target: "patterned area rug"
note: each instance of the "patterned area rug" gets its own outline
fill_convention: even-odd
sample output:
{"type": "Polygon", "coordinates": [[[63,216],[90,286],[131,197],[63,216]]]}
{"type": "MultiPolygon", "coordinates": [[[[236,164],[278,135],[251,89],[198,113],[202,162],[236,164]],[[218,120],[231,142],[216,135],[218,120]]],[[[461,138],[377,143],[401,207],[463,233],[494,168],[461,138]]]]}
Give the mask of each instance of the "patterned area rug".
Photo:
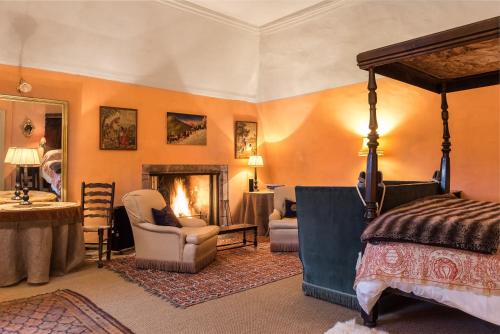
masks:
{"type": "Polygon", "coordinates": [[[85,333],[106,334],[117,334],[121,333],[132,334],[130,330],[124,326],[111,316],[103,311],[85,297],[77,293],[70,290],[57,290],[57,291],[32,297],[4,302],[0,304],[0,333],[42,333],[46,334],[55,333],[68,333],[81,334],[85,333]]]}
{"type": "Polygon", "coordinates": [[[175,306],[184,308],[210,300],[219,298],[283,279],[302,273],[302,265],[296,253],[270,253],[269,242],[259,244],[257,249],[250,247],[219,251],[214,262],[196,274],[178,273],[150,269],[144,270],[135,268],[135,260],[133,256],[124,257],[110,261],[106,267],[120,274],[123,278],[139,285],[147,291],[168,301],[175,306]]]}

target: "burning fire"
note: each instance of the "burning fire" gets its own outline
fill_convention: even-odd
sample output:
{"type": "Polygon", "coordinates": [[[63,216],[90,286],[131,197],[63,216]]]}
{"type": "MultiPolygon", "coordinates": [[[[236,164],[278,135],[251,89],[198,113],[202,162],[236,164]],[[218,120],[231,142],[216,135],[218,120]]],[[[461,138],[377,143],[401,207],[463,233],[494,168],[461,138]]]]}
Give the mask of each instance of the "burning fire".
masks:
{"type": "Polygon", "coordinates": [[[187,216],[193,216],[190,208],[189,201],[184,184],[181,179],[174,179],[174,185],[175,191],[173,200],[171,199],[172,206],[171,206],[176,216],[180,217],[187,216]]]}

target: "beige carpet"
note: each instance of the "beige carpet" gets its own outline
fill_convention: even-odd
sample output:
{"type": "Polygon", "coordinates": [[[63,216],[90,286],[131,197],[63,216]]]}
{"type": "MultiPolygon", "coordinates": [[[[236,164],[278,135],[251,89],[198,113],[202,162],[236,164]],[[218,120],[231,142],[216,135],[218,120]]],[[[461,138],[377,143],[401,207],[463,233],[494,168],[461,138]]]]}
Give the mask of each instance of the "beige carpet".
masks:
{"type": "MultiPolygon", "coordinates": [[[[40,286],[32,286],[22,283],[12,287],[0,288],[0,301],[26,297],[60,289],[70,289],[87,297],[101,308],[137,334],[146,333],[207,333],[323,333],[335,325],[336,321],[346,321],[356,317],[359,323],[358,313],[330,303],[303,296],[301,289],[301,279],[300,275],[222,298],[183,309],[176,308],[157,297],[148,294],[141,288],[120,278],[117,274],[105,269],[98,269],[93,262],[79,271],[65,276],[52,278],[50,283],[40,286]]],[[[402,311],[382,316],[379,328],[392,333],[410,333],[457,334],[464,333],[498,334],[498,327],[491,325],[459,312],[431,305],[414,305],[402,311]]]]}

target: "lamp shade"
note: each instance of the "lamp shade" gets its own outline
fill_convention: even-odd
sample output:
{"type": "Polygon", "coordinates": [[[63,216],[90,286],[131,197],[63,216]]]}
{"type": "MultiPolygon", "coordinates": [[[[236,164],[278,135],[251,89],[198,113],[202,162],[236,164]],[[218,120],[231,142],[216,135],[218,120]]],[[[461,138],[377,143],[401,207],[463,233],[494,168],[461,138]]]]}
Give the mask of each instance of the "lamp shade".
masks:
{"type": "Polygon", "coordinates": [[[16,149],[16,147],[10,147],[7,152],[7,153],[5,157],[4,163],[11,163],[12,159],[13,159],[14,153],[16,149]]]}
{"type": "MultiPolygon", "coordinates": [[[[361,149],[358,153],[359,156],[368,156],[369,150],[368,145],[367,145],[369,140],[367,137],[363,137],[362,140],[362,144],[361,149]]],[[[380,142],[378,147],[376,151],[378,156],[382,156],[384,155],[384,151],[381,149],[380,142]]]]}
{"type": "Polygon", "coordinates": [[[264,165],[262,156],[254,155],[256,156],[250,156],[248,162],[248,166],[255,167],[263,167],[264,165]]]}
{"type": "Polygon", "coordinates": [[[26,148],[12,147],[9,148],[4,162],[15,165],[28,166],[35,166],[40,165],[40,159],[38,154],[38,150],[34,148],[26,148]]]}

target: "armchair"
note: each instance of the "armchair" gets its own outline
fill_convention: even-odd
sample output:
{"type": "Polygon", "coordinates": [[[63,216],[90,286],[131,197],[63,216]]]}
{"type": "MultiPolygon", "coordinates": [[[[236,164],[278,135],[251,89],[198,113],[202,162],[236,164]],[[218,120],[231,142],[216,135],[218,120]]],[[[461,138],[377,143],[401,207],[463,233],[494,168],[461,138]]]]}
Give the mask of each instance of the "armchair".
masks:
{"type": "Polygon", "coordinates": [[[124,195],[122,199],[131,223],[135,243],[136,259],[136,265],[140,268],[152,268],[171,271],[196,273],[207,265],[212,262],[216,255],[217,236],[219,231],[219,226],[208,226],[203,220],[195,218],[179,218],[183,228],[155,225],[152,214],[152,208],[161,209],[165,207],[166,203],[162,195],[157,190],[137,190],[124,195]]]}
{"type": "Polygon", "coordinates": [[[270,243],[271,251],[276,252],[291,251],[289,252],[298,251],[299,247],[297,218],[287,218],[283,217],[285,210],[285,199],[296,201],[295,190],[295,186],[285,186],[274,189],[274,209],[269,218],[270,243]]]}

